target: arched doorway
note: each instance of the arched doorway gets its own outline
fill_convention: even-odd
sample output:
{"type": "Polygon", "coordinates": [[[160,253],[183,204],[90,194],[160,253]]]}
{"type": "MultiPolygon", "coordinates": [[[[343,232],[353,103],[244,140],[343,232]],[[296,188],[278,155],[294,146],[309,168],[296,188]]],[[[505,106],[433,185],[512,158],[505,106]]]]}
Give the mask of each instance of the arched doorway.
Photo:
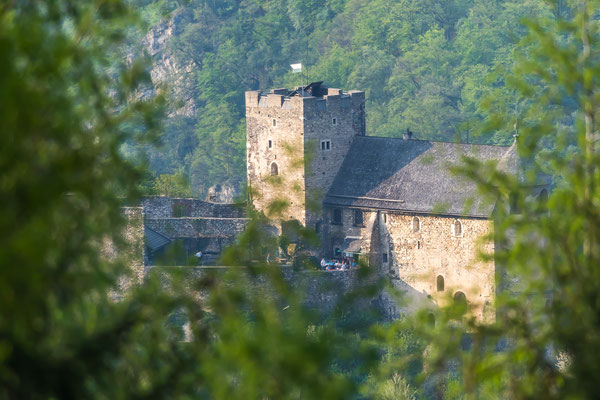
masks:
{"type": "Polygon", "coordinates": [[[461,291],[458,291],[454,294],[453,299],[455,303],[456,304],[467,305],[467,299],[465,294],[461,291]]]}
{"type": "Polygon", "coordinates": [[[278,175],[278,166],[274,161],[271,165],[271,175],[275,176],[278,175]]]}

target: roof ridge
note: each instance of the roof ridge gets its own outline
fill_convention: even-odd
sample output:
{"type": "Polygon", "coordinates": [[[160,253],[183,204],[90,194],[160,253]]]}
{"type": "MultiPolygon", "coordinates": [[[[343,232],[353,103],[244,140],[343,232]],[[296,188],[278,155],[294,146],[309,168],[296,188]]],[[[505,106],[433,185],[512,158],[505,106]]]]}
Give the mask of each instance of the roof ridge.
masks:
{"type": "Polygon", "coordinates": [[[509,149],[513,145],[501,145],[489,144],[467,143],[455,142],[445,141],[441,141],[422,139],[418,139],[412,138],[407,140],[400,137],[389,137],[368,135],[355,136],[358,137],[364,138],[383,139],[388,139],[402,141],[411,142],[409,141],[418,142],[441,143],[448,144],[452,144],[466,146],[477,146],[481,147],[482,146],[498,148],[505,148],[509,149]]]}

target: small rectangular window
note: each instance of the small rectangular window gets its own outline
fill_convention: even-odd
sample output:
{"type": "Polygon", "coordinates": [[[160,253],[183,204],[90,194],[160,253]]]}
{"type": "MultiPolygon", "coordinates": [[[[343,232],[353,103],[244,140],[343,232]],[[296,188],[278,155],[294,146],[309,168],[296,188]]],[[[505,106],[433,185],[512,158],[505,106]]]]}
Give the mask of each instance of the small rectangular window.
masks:
{"type": "Polygon", "coordinates": [[[277,120],[275,119],[272,120],[272,124],[275,128],[277,125],[277,120]]]}
{"type": "Polygon", "coordinates": [[[386,263],[388,262],[388,255],[387,253],[383,253],[383,262],[386,263]]]}
{"type": "Polygon", "coordinates": [[[329,140],[322,140],[320,143],[320,147],[322,151],[327,151],[331,150],[331,141],[329,140]]]}
{"type": "Polygon", "coordinates": [[[337,118],[333,118],[332,121],[332,125],[337,125],[337,118]]]}
{"type": "Polygon", "coordinates": [[[268,147],[269,149],[272,148],[272,140],[268,140],[268,147]]]}

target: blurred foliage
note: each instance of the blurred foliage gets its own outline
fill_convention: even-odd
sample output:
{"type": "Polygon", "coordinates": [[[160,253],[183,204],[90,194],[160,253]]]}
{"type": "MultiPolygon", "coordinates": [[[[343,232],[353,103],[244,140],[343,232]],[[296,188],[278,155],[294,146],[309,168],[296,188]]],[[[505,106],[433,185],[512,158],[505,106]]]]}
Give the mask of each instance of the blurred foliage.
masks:
{"type": "Polygon", "coordinates": [[[492,116],[487,123],[500,129],[518,124],[518,149],[524,172],[515,178],[494,167],[469,160],[457,171],[476,180],[489,201],[498,201],[495,231],[498,296],[496,300],[497,317],[494,323],[482,325],[472,319],[460,317],[452,308],[440,313],[435,330],[423,330],[421,334],[431,344],[428,361],[433,371],[460,371],[459,383],[466,398],[555,399],[582,399],[597,398],[599,392],[597,383],[599,354],[600,276],[599,204],[600,160],[597,144],[600,124],[600,27],[598,23],[599,1],[579,1],[571,13],[563,13],[564,2],[553,2],[552,17],[528,20],[529,32],[523,44],[527,51],[519,53],[514,74],[507,78],[508,87],[523,99],[518,119],[508,118],[504,108],[489,104],[492,116]],[[534,185],[551,178],[554,187],[547,201],[534,185]]]}
{"type": "MultiPolygon", "coordinates": [[[[409,83],[432,96],[423,96],[434,109],[441,107],[434,83],[455,81],[446,60],[464,28],[508,23],[534,9],[542,10],[519,46],[520,57],[511,75],[498,75],[489,92],[497,99],[479,103],[485,132],[500,132],[494,140],[501,141],[518,126],[519,153],[527,172],[515,178],[497,168],[469,160],[457,171],[477,181],[490,202],[498,202],[495,234],[499,292],[495,322],[481,326],[466,312],[468,304],[421,313],[412,319],[383,323],[380,316],[360,311],[359,303],[375,298],[382,288],[375,268],[362,268],[355,272],[364,283],[324,310],[305,307],[302,283],[288,280],[284,269],[265,262],[281,243],[296,243],[297,251],[314,246],[315,235],[293,223],[285,239],[266,217],[250,209],[247,230],[221,259],[228,269],[154,268],[143,284],[124,294],[115,290],[129,260],[101,255],[109,241],[123,249],[121,205],[135,201],[143,173],[126,159],[123,144],[142,148],[155,138],[165,99],[150,95],[146,60],[130,59],[123,43],[136,27],[136,17],[123,1],[59,0],[52,2],[0,2],[0,124],[4,140],[0,150],[0,227],[4,233],[0,254],[0,398],[136,398],[294,399],[403,398],[597,398],[600,259],[598,187],[600,159],[595,145],[599,128],[600,35],[597,15],[598,1],[583,1],[573,10],[560,1],[548,8],[537,2],[497,2],[498,9],[471,1],[379,2],[368,8],[360,1],[327,1],[322,8],[309,1],[271,2],[198,2],[192,15],[201,34],[186,44],[208,47],[210,56],[199,59],[211,67],[198,73],[206,105],[219,93],[223,110],[232,110],[222,123],[243,133],[237,79],[245,70],[228,65],[237,57],[263,63],[254,76],[259,85],[269,84],[276,71],[282,81],[293,77],[270,61],[308,43],[326,54],[330,36],[337,38],[336,46],[370,56],[358,66],[400,70],[395,93],[409,83]],[[525,189],[548,175],[555,186],[546,203],[525,189]],[[292,37],[302,30],[307,34],[291,44],[279,38],[292,37]],[[517,203],[520,214],[510,214],[508,198],[517,203]],[[214,50],[222,42],[226,53],[214,50]],[[416,36],[425,47],[414,46],[416,36]],[[463,19],[480,18],[468,25],[463,19]]],[[[178,2],[142,3],[144,13],[152,6],[155,17],[185,7],[178,2]]],[[[479,99],[478,79],[489,68],[481,65],[468,73],[472,98],[479,99]]],[[[469,59],[489,59],[489,53],[461,42],[469,59]]],[[[333,62],[322,70],[341,80],[346,67],[333,62]]],[[[417,105],[396,110],[406,118],[420,119],[417,105]]],[[[498,30],[498,35],[522,35],[516,25],[498,30]]],[[[215,144],[234,140],[239,145],[225,130],[220,130],[215,144]]],[[[460,118],[451,115],[439,126],[459,126],[460,118]]],[[[171,175],[165,182],[178,188],[180,181],[171,175]]],[[[481,47],[500,38],[480,37],[481,47]]],[[[194,140],[178,149],[187,156],[194,140]]],[[[205,119],[198,127],[216,127],[205,119]]],[[[382,92],[372,90],[371,102],[382,92]]],[[[195,123],[181,118],[182,127],[195,123]]],[[[301,271],[305,274],[327,274],[319,271],[301,271]]],[[[513,48],[506,46],[507,61],[513,48]]],[[[205,140],[200,129],[196,140],[205,140]]]]}
{"type": "Polygon", "coordinates": [[[192,197],[192,191],[187,177],[182,170],[181,170],[174,174],[162,174],[154,181],[152,194],[170,197],[181,198],[187,198],[192,197]]]}

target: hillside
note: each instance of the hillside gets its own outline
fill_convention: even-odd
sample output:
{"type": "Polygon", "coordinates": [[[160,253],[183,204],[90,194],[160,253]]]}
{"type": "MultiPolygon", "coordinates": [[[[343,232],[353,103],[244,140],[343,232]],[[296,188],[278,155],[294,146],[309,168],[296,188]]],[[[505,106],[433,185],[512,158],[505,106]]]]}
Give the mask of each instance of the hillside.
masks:
{"type": "Polygon", "coordinates": [[[517,116],[520,103],[513,91],[505,89],[503,75],[513,67],[515,50],[526,30],[520,21],[527,16],[555,18],[542,0],[329,0],[284,0],[274,1],[234,0],[212,1],[192,0],[188,2],[136,0],[149,26],[147,36],[138,39],[153,61],[152,77],[155,84],[168,83],[172,100],[162,139],[164,146],[158,149],[145,148],[154,175],[179,173],[189,176],[193,195],[204,196],[214,184],[228,184],[240,188],[245,181],[245,128],[243,94],[245,90],[300,85],[302,77],[291,74],[289,63],[302,62],[306,67],[307,80],[323,80],[330,87],[365,90],[367,94],[367,131],[369,135],[396,137],[409,127],[418,138],[438,140],[502,144],[509,143],[512,132],[500,130],[486,132],[478,128],[488,115],[486,99],[493,98],[496,105],[517,116]]]}

